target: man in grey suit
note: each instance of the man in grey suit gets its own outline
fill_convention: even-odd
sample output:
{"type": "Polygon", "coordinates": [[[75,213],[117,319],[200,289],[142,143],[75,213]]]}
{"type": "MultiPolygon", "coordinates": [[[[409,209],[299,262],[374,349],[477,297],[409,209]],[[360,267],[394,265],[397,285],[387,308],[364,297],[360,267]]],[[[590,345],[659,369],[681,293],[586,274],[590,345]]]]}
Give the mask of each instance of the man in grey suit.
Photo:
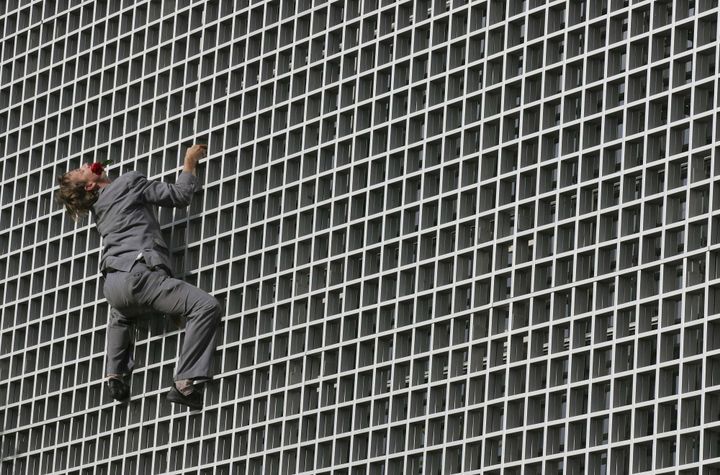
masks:
{"type": "Polygon", "coordinates": [[[129,398],[128,380],[134,365],[132,356],[133,344],[131,328],[135,320],[151,317],[156,311],[175,318],[186,317],[185,336],[172,385],[167,395],[167,400],[196,409],[202,408],[203,396],[194,384],[212,379],[212,359],[215,348],[215,335],[220,322],[220,306],[217,300],[205,292],[181,280],[173,278],[168,247],[163,238],[153,205],[180,207],[188,205],[196,186],[196,169],[198,162],[206,153],[206,146],[195,144],[187,150],[182,171],[174,184],[147,180],[145,176],[137,172],[129,172],[112,181],[105,175],[100,164],[87,164],[60,177],[57,199],[75,220],[91,211],[104,246],[99,269],[105,277],[104,294],[111,306],[107,332],[107,360],[106,369],[110,393],[115,400],[124,401],[129,398]]]}

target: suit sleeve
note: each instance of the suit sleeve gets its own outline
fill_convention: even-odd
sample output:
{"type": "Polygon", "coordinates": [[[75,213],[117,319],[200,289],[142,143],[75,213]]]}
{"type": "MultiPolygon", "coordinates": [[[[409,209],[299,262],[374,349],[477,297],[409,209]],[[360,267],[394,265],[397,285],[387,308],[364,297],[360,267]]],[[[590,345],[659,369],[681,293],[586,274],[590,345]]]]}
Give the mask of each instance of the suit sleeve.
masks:
{"type": "Polygon", "coordinates": [[[148,203],[168,207],[181,207],[188,206],[192,198],[197,182],[197,177],[191,173],[181,172],[177,179],[175,184],[171,184],[158,181],[153,181],[147,180],[144,176],[141,183],[143,200],[148,203]]]}

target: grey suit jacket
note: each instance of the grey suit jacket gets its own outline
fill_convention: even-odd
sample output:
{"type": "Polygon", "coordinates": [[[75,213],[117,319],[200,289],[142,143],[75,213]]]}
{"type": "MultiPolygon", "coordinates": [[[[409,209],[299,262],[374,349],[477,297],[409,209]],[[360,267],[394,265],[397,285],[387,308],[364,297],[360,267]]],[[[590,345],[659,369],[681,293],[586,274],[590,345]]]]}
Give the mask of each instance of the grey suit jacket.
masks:
{"type": "Polygon", "coordinates": [[[172,274],[171,262],[168,247],[163,238],[153,205],[181,207],[189,205],[198,180],[195,175],[183,171],[178,177],[175,184],[147,180],[141,173],[134,171],[122,175],[100,191],[99,196],[92,209],[98,231],[103,239],[103,253],[100,263],[100,271],[111,269],[129,272],[141,252],[149,268],[163,266],[172,274]]]}

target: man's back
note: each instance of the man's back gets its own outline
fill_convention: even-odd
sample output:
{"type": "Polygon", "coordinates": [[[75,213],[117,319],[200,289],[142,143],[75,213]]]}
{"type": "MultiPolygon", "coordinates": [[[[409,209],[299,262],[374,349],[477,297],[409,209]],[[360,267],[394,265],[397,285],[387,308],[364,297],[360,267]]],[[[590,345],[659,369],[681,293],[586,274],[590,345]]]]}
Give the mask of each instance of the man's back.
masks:
{"type": "Polygon", "coordinates": [[[152,205],[175,206],[185,206],[189,203],[195,188],[196,177],[189,173],[180,173],[176,185],[149,181],[141,173],[133,171],[122,175],[100,191],[99,196],[92,209],[98,232],[102,235],[104,248],[100,266],[101,270],[113,269],[128,272],[141,252],[146,263],[151,267],[162,266],[171,271],[170,256],[152,205]]]}

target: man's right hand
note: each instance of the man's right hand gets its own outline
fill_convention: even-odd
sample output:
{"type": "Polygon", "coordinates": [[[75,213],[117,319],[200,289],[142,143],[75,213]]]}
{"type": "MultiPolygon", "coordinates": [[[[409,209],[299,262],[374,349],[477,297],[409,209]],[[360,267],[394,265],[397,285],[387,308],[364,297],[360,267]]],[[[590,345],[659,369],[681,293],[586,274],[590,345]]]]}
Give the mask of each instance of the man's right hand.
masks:
{"type": "Polygon", "coordinates": [[[190,147],[186,151],[183,170],[190,173],[194,173],[198,163],[200,159],[206,156],[207,150],[207,145],[203,144],[195,144],[190,147]]]}

